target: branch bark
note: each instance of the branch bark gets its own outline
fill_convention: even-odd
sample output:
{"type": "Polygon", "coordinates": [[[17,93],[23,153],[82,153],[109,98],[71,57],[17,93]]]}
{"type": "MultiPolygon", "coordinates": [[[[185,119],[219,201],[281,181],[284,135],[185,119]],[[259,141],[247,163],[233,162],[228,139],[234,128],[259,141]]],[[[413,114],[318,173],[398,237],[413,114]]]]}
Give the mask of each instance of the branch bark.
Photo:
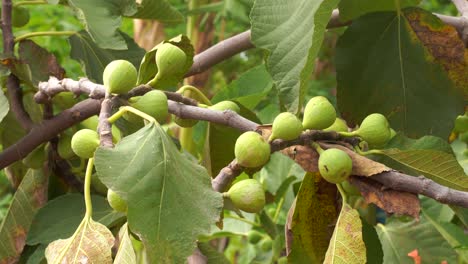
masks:
{"type": "MultiPolygon", "coordinates": [[[[452,0],[452,1],[461,15],[462,16],[458,19],[462,21],[456,24],[460,24],[457,28],[457,29],[461,36],[465,44],[465,46],[468,46],[468,2],[465,0],[452,0]]],[[[451,16],[449,20],[453,20],[451,16]]]]}

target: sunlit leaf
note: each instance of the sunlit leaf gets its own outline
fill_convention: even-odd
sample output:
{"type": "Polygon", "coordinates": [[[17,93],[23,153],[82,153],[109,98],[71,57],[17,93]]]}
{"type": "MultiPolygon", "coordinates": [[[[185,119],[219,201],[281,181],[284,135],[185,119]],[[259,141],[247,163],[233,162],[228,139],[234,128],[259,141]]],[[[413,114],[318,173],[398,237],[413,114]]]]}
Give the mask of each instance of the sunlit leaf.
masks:
{"type": "Polygon", "coordinates": [[[9,108],[9,104],[7,99],[4,93],[3,94],[3,90],[0,89],[0,122],[2,121],[4,117],[8,114],[9,108]]]}
{"type": "Polygon", "coordinates": [[[113,263],[116,264],[136,264],[137,262],[135,251],[134,251],[131,239],[129,235],[128,226],[127,222],[121,228],[119,232],[119,238],[120,244],[119,246],[113,263]]]}
{"type": "Polygon", "coordinates": [[[341,21],[348,21],[356,18],[367,13],[375,12],[380,11],[392,11],[396,10],[400,8],[411,6],[416,6],[422,1],[420,0],[365,0],[348,0],[344,1],[340,1],[339,5],[340,17],[341,21]]]}
{"type": "Polygon", "coordinates": [[[173,23],[184,22],[184,17],[178,10],[171,6],[169,1],[163,0],[143,0],[138,6],[137,12],[130,17],[136,18],[145,19],[157,20],[162,23],[173,23]]]}

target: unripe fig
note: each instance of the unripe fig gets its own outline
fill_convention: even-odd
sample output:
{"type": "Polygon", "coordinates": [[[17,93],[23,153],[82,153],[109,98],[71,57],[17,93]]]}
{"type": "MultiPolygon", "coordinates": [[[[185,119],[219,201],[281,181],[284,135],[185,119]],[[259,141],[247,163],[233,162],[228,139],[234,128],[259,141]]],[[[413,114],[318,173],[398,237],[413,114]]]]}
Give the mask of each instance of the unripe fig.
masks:
{"type": "Polygon", "coordinates": [[[132,97],[129,101],[131,106],[155,118],[157,121],[161,123],[165,121],[168,114],[168,101],[167,97],[163,91],[157,90],[153,90],[141,96],[137,97],[132,97]]]}
{"type": "Polygon", "coordinates": [[[71,145],[72,149],[76,155],[82,158],[87,159],[93,157],[95,151],[100,144],[99,137],[98,133],[96,131],[89,129],[81,129],[74,134],[71,141],[71,145]]]}
{"type": "Polygon", "coordinates": [[[170,76],[180,71],[180,69],[184,67],[187,57],[184,51],[178,47],[170,43],[164,43],[158,48],[155,56],[155,60],[158,70],[157,74],[161,78],[164,76],[170,76]]]}
{"type": "Polygon", "coordinates": [[[374,114],[369,115],[362,121],[361,125],[358,130],[351,132],[351,134],[358,136],[368,143],[370,147],[380,147],[386,144],[389,140],[391,136],[390,126],[385,116],[381,114],[377,113],[372,113],[374,114]]]}
{"type": "Polygon", "coordinates": [[[43,165],[46,160],[46,154],[44,150],[44,145],[41,145],[35,149],[26,156],[22,161],[23,164],[28,167],[34,169],[38,169],[42,168],[43,165]]]}
{"type": "Polygon", "coordinates": [[[263,234],[258,231],[254,230],[250,230],[247,235],[247,240],[248,238],[249,243],[253,244],[257,244],[263,237],[263,234]]]}
{"type": "Polygon", "coordinates": [[[188,128],[188,127],[192,127],[198,123],[198,120],[194,119],[187,119],[181,118],[177,116],[174,115],[174,122],[181,127],[188,128]]]}
{"type": "Polygon", "coordinates": [[[235,144],[235,156],[237,161],[241,166],[250,168],[254,168],[259,167],[267,163],[269,159],[270,155],[270,145],[262,136],[257,133],[252,131],[248,131],[239,136],[235,144]]]}
{"type": "Polygon", "coordinates": [[[352,169],[352,161],[347,153],[339,149],[332,148],[321,152],[318,162],[319,171],[322,177],[327,181],[335,184],[340,183],[344,181],[351,175],[352,169]]]}
{"type": "Polygon", "coordinates": [[[52,98],[52,102],[53,104],[58,106],[62,110],[70,108],[78,102],[78,101],[75,97],[75,95],[71,92],[62,92],[57,94],[52,98]]]}
{"type": "Polygon", "coordinates": [[[271,250],[273,245],[273,242],[271,238],[267,237],[268,238],[264,238],[260,243],[260,248],[265,252],[267,252],[271,250]]]}
{"type": "Polygon", "coordinates": [[[304,111],[303,124],[304,129],[310,129],[319,130],[324,129],[331,126],[335,122],[336,116],[336,111],[332,104],[328,100],[328,99],[322,96],[316,96],[309,100],[309,101],[305,107],[304,111]]]}
{"type": "Polygon", "coordinates": [[[120,197],[117,193],[110,189],[108,189],[107,194],[107,199],[109,204],[115,211],[122,212],[127,212],[127,202],[120,197]]]}
{"type": "Polygon", "coordinates": [[[104,70],[103,75],[103,83],[109,93],[116,94],[122,94],[126,93],[132,89],[136,85],[137,79],[137,71],[133,64],[125,60],[114,60],[107,65],[104,70]]]}
{"type": "Polygon", "coordinates": [[[468,131],[463,133],[462,132],[459,136],[459,139],[463,142],[468,144],[468,131]]]}
{"type": "Polygon", "coordinates": [[[216,110],[220,111],[229,110],[233,111],[237,113],[240,113],[240,109],[238,105],[235,103],[231,101],[223,101],[216,103],[216,104],[209,107],[208,108],[212,110],[216,110]]]}
{"type": "Polygon", "coordinates": [[[322,130],[325,131],[331,131],[342,132],[346,132],[348,131],[348,127],[345,120],[344,120],[340,118],[336,118],[335,122],[329,127],[325,129],[322,130]]]}
{"type": "Polygon", "coordinates": [[[75,154],[71,147],[71,144],[72,136],[67,133],[62,133],[59,138],[57,147],[57,151],[60,157],[64,159],[69,159],[75,156],[75,154]]]}
{"type": "Polygon", "coordinates": [[[455,121],[454,132],[458,133],[462,133],[468,131],[468,116],[466,115],[459,115],[456,119],[455,121]]]}
{"type": "Polygon", "coordinates": [[[248,180],[243,180],[236,183],[231,187],[227,193],[227,197],[231,200],[234,205],[241,210],[250,213],[256,213],[262,210],[265,204],[265,194],[262,186],[257,180],[253,179],[246,179],[248,180]]]}
{"type": "MultiPolygon", "coordinates": [[[[99,119],[97,115],[94,115],[84,120],[79,124],[85,128],[93,130],[97,130],[99,123],[99,119]]],[[[112,130],[113,142],[115,143],[121,140],[121,133],[119,129],[114,125],[112,125],[112,130]]]]}
{"type": "Polygon", "coordinates": [[[353,185],[347,180],[341,183],[341,185],[345,192],[350,195],[361,195],[361,194],[358,188],[353,185]]]}
{"type": "Polygon", "coordinates": [[[393,128],[390,128],[390,139],[391,139],[396,136],[397,133],[396,132],[393,128]]]}
{"type": "Polygon", "coordinates": [[[11,20],[13,28],[14,27],[22,27],[26,25],[29,22],[30,18],[29,10],[26,8],[18,6],[19,7],[13,7],[12,12],[12,20],[11,20]]]}
{"type": "Polygon", "coordinates": [[[272,126],[272,133],[269,139],[270,141],[276,139],[290,140],[298,138],[301,134],[303,129],[301,121],[293,114],[288,112],[283,112],[278,115],[274,120],[272,126]]]}

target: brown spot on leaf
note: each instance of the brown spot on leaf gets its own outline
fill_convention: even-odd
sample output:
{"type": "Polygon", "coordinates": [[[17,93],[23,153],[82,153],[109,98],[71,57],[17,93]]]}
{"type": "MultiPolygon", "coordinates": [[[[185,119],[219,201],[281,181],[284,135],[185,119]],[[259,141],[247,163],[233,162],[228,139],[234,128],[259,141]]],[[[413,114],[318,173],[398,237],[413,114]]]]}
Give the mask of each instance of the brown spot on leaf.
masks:
{"type": "Polygon", "coordinates": [[[400,215],[408,215],[419,220],[420,205],[419,200],[416,194],[392,190],[383,188],[383,185],[368,178],[353,176],[348,179],[352,184],[358,188],[367,203],[373,203],[388,213],[400,215]]]}

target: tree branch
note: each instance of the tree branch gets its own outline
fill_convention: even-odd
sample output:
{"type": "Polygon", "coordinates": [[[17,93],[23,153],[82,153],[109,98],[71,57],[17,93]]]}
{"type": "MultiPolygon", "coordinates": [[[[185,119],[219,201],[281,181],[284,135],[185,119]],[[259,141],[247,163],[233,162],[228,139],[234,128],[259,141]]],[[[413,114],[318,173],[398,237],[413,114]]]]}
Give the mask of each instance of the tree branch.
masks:
{"type": "Polygon", "coordinates": [[[465,0],[452,0],[452,1],[461,15],[462,16],[458,18],[462,21],[457,23],[458,25],[457,29],[461,36],[463,41],[465,42],[465,46],[468,46],[468,2],[465,0]]]}
{"type": "MultiPolygon", "coordinates": [[[[7,80],[6,86],[8,93],[10,99],[11,109],[20,125],[26,130],[30,130],[33,124],[31,119],[25,109],[22,100],[22,92],[19,85],[20,83],[18,78],[11,73],[7,80]]],[[[12,4],[11,0],[5,0],[2,2],[1,23],[1,27],[3,35],[3,51],[4,55],[10,57],[14,57],[14,38],[12,30],[12,26],[11,22],[12,18],[12,4]]]]}
{"type": "Polygon", "coordinates": [[[112,100],[110,95],[106,94],[105,98],[102,102],[100,111],[99,118],[98,130],[100,138],[100,146],[104,147],[111,148],[115,145],[113,143],[112,130],[112,126],[108,120],[108,119],[111,115],[112,111],[112,100]]]}

